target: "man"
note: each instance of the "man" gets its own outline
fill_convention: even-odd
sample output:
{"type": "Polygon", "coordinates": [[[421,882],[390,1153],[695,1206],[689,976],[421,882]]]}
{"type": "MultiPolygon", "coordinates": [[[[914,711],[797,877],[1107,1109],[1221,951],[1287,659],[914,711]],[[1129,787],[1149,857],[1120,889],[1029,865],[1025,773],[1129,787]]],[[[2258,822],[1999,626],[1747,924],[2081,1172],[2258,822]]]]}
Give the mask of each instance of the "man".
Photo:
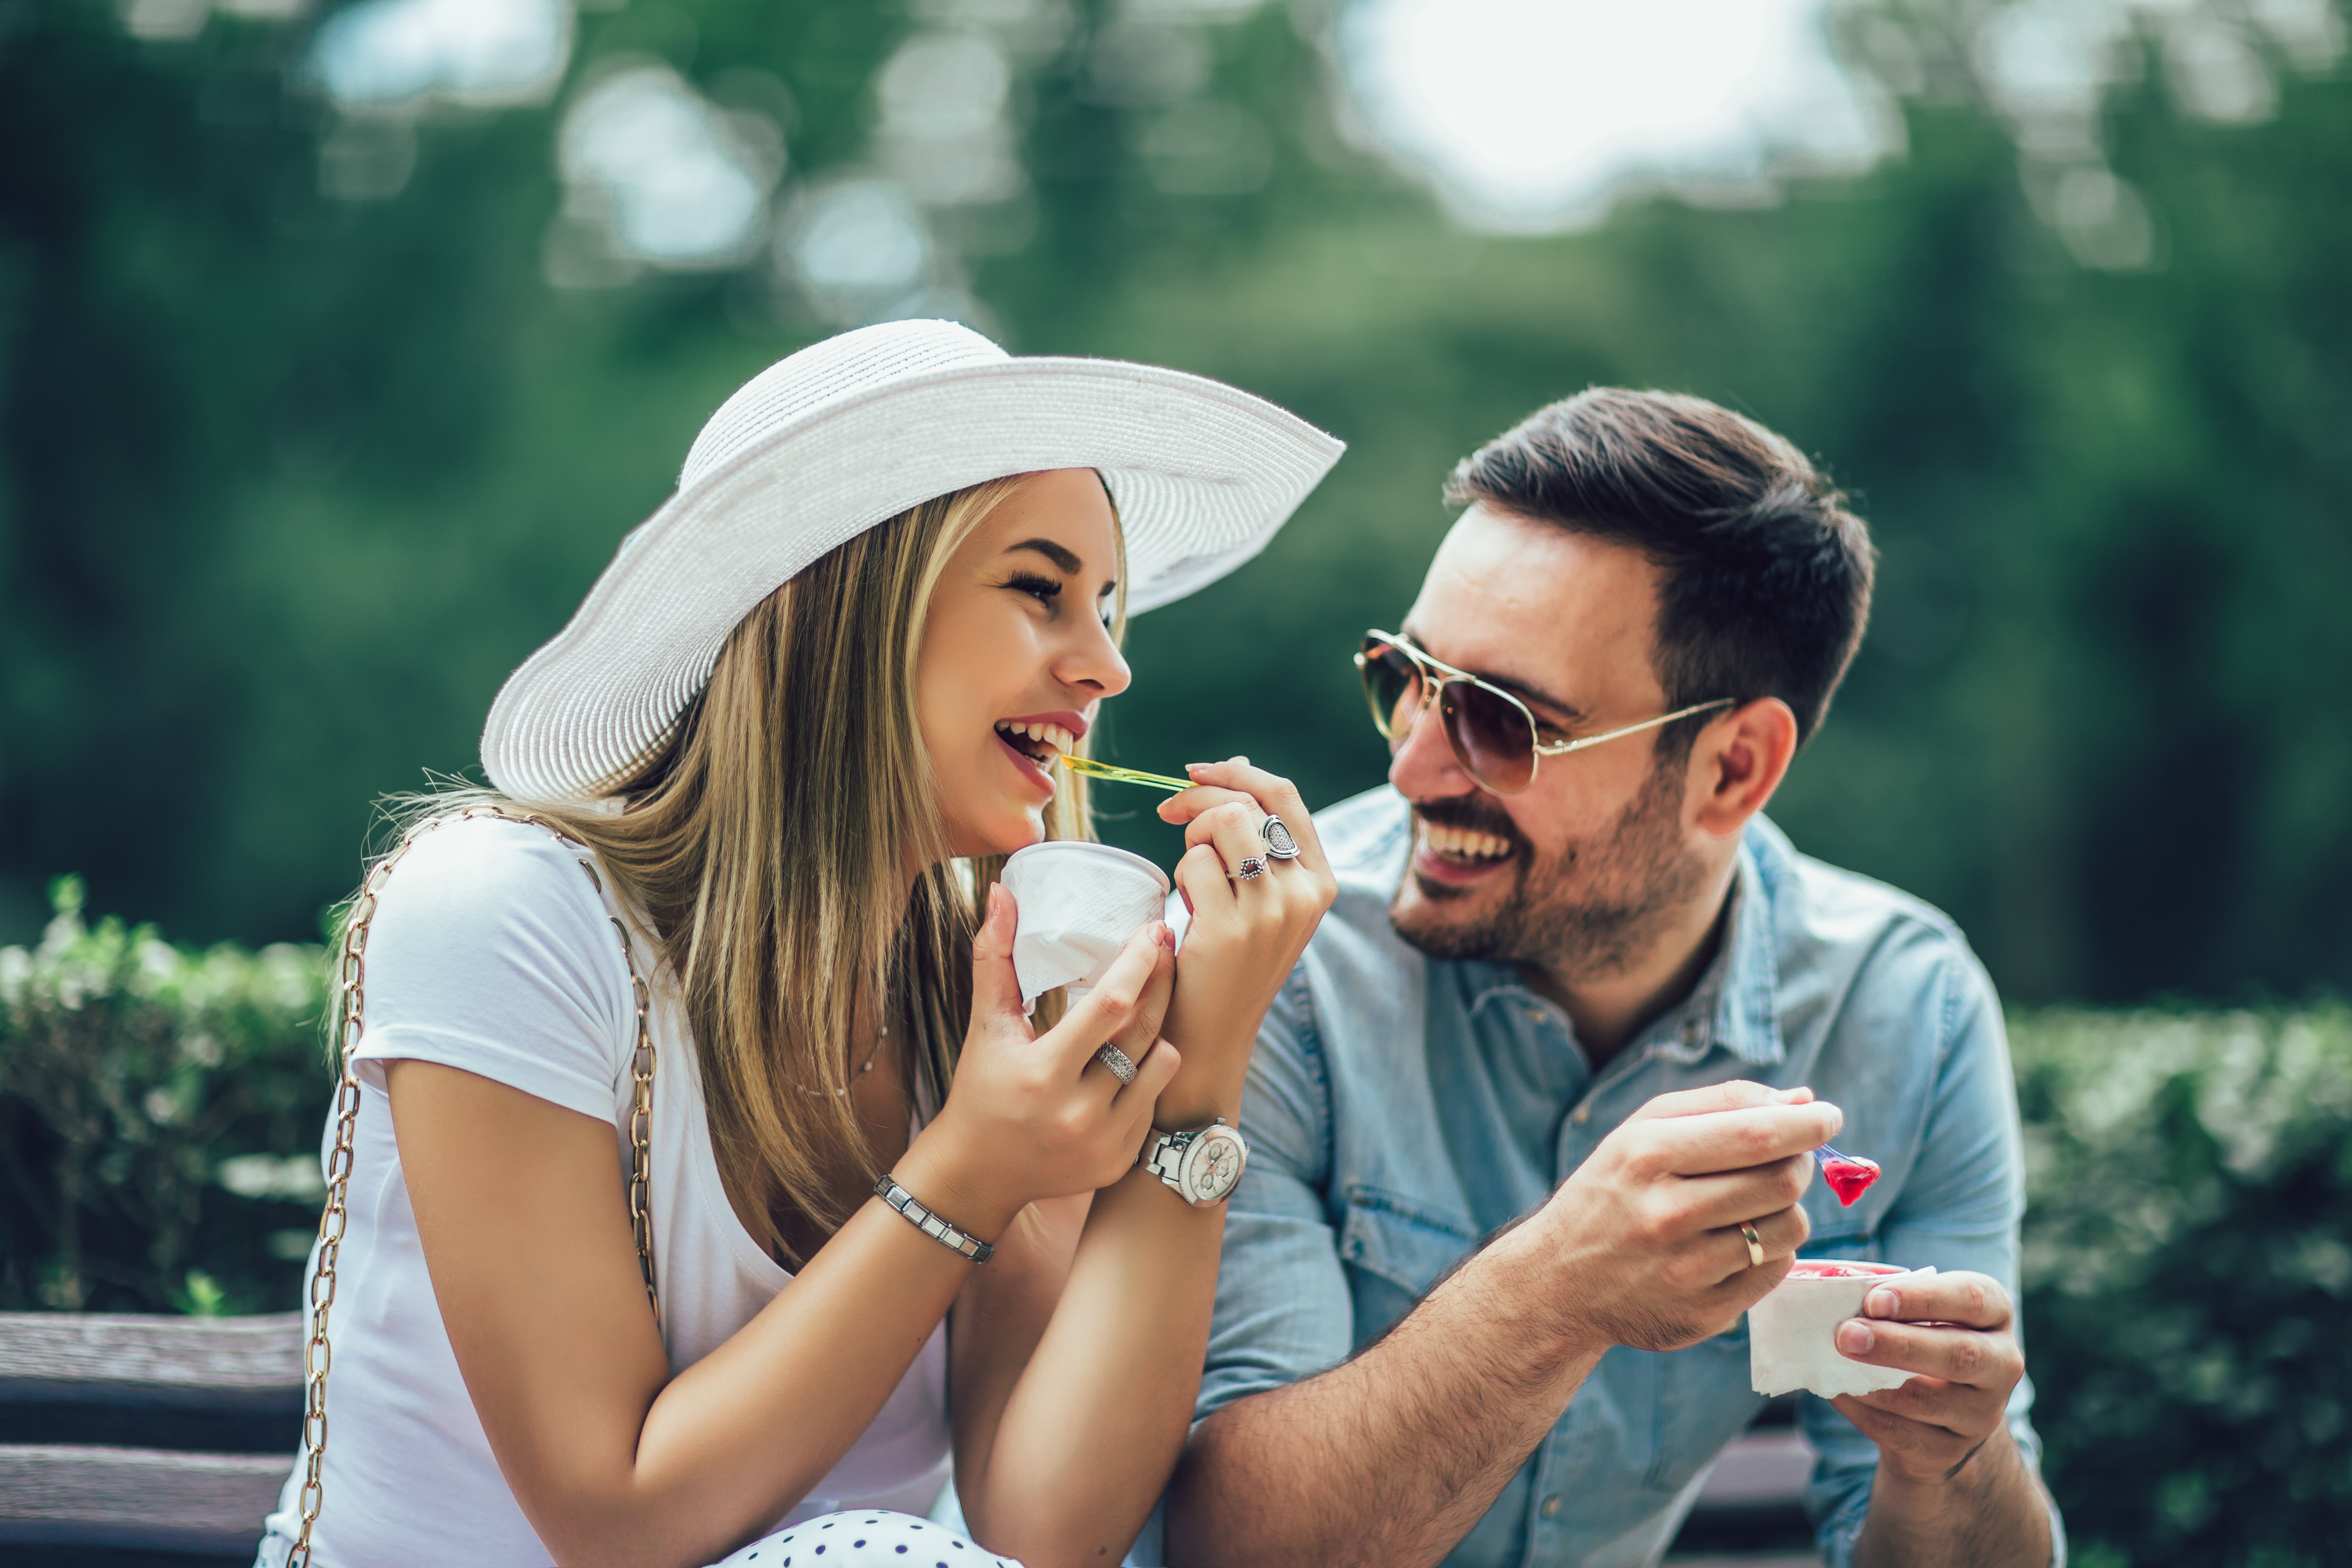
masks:
{"type": "Polygon", "coordinates": [[[1448,499],[1466,503],[1397,636],[1368,636],[1360,663],[1393,758],[1389,786],[1318,817],[1341,892],[1262,1031],[1242,1117],[1251,1163],[1232,1200],[1199,1420],[1167,1500],[1165,1561],[1194,1568],[1328,1563],[1358,1568],[1656,1563],[1718,1453],[1757,1415],[1743,1316],[1796,1255],[1884,1260],[1940,1271],[1875,1290],[1837,1339],[1852,1358],[1917,1374],[1893,1393],[1801,1401],[1800,1421],[1820,1457],[1808,1497],[1831,1564],[2041,1566],[2063,1559],[2063,1534],[2042,1484],[2012,1305],[2021,1197],[2017,1120],[2000,1016],[1990,984],[1951,923],[1917,900],[1801,857],[1760,815],[1801,745],[1818,727],[1865,624],[1874,559],[1864,526],[1793,446],[1747,419],[1695,398],[1598,389],[1541,411],[1459,466],[1448,499]],[[1811,1150],[1830,1138],[1884,1164],[1884,1177],[1848,1209],[1811,1176],[1811,1150]]]}

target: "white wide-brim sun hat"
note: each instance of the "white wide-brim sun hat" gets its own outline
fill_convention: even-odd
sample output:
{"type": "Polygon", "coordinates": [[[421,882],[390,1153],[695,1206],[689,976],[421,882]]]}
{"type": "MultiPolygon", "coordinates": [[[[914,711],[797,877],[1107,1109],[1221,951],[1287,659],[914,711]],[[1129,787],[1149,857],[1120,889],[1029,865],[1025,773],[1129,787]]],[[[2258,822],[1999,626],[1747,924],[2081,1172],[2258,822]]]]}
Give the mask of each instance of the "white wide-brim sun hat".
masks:
{"type": "Polygon", "coordinates": [[[569,624],[510,675],[489,710],[481,755],[490,783],[513,798],[557,802],[593,798],[630,781],[651,759],[709,677],[726,636],[766,596],[835,546],[922,501],[997,478],[1056,468],[1093,468],[1105,480],[1123,522],[1130,614],[1165,605],[1214,581],[1257,554],[1342,454],[1343,443],[1261,398],[1192,374],[1111,360],[1011,355],[985,337],[954,322],[913,320],[864,328],[816,343],[782,360],[738,390],[708,421],[688,456],[675,496],[626,538],[569,624]]]}

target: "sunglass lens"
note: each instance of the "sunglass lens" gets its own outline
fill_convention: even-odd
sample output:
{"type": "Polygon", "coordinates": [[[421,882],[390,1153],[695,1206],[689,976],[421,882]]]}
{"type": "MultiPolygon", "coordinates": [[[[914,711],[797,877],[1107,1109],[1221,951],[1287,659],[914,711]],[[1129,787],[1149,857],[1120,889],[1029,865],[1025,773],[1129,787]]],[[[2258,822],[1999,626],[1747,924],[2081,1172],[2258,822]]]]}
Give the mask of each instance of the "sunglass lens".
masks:
{"type": "Polygon", "coordinates": [[[1367,700],[1376,725],[1382,736],[1392,739],[1410,728],[1422,700],[1420,674],[1415,664],[1391,644],[1368,638],[1361,651],[1361,671],[1367,700]]]}
{"type": "Polygon", "coordinates": [[[1442,686],[1438,700],[1446,732],[1456,757],[1478,782],[1497,794],[1510,795],[1524,791],[1531,782],[1536,761],[1534,731],[1526,711],[1495,692],[1464,680],[1450,679],[1442,686]]]}

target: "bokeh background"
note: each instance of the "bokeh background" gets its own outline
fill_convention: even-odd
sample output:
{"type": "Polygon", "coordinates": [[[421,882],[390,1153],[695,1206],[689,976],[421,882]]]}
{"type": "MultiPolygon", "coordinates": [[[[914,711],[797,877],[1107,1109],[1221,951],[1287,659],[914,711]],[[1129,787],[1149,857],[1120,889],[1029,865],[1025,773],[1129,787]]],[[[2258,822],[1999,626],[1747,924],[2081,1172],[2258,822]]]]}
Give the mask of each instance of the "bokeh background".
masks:
{"type": "MultiPolygon", "coordinates": [[[[1885,552],[1875,625],[1828,729],[1798,764],[1775,812],[1804,848],[1908,888],[1955,913],[2017,1000],[2294,997],[2352,971],[2352,91],[2338,0],[644,0],[576,7],[563,0],[9,0],[0,6],[0,942],[37,934],[53,875],[81,872],[94,908],[132,911],[188,940],[303,938],[354,880],[373,798],[474,766],[479,722],[504,673],[560,626],[625,531],[662,500],[700,420],[756,369],[832,330],[897,314],[954,314],[1022,351],[1148,358],[1239,383],[1342,435],[1350,454],[1265,558],[1215,590],[1137,623],[1137,685],[1109,719],[1108,752],[1147,768],[1240,751],[1296,775],[1317,805],[1377,782],[1383,762],[1351,686],[1354,637],[1401,612],[1446,520],[1438,485],[1454,459],[1536,405],[1596,382],[1690,390],[1754,414],[1819,456],[1857,497],[1885,552]]],[[[1147,810],[1109,832],[1164,854],[1147,810]]]]}
{"type": "MultiPolygon", "coordinates": [[[[760,367],[840,328],[903,315],[953,315],[1021,351],[1139,357],[1239,383],[1345,437],[1349,455],[1258,563],[1133,628],[1137,683],[1102,730],[1107,755],[1154,770],[1242,750],[1329,803],[1382,775],[1348,658],[1362,628],[1399,614],[1448,519],[1438,488],[1454,460],[1538,405],[1598,382],[1695,392],[1758,416],[1818,456],[1857,499],[1885,552],[1874,624],[1836,709],[1773,808],[1802,848],[1921,893],[1959,918],[2011,1002],[2030,1158],[2025,1302],[2051,1476],[2086,1565],[2340,1563],[2352,1489],[2352,18],[2344,0],[0,0],[0,1309],[290,1310],[318,1194],[320,952],[321,912],[353,887],[377,797],[475,768],[479,723],[502,677],[562,624],[625,531],[660,503],[701,420],[760,367]]],[[[1108,791],[1112,838],[1172,858],[1149,803],[1108,791]]]]}

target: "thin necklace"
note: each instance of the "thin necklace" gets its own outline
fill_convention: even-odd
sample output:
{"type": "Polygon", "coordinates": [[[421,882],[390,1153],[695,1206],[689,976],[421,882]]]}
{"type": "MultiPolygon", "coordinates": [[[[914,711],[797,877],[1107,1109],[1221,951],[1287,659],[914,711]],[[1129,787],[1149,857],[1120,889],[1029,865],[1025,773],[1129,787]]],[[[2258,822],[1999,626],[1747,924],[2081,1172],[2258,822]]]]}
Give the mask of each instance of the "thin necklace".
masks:
{"type": "Polygon", "coordinates": [[[848,1098],[858,1081],[874,1068],[883,1044],[888,1038],[888,1021],[886,1014],[879,1021],[877,1039],[865,1062],[849,1075],[849,1083],[840,1089],[826,1091],[838,1098],[848,1098]]]}

